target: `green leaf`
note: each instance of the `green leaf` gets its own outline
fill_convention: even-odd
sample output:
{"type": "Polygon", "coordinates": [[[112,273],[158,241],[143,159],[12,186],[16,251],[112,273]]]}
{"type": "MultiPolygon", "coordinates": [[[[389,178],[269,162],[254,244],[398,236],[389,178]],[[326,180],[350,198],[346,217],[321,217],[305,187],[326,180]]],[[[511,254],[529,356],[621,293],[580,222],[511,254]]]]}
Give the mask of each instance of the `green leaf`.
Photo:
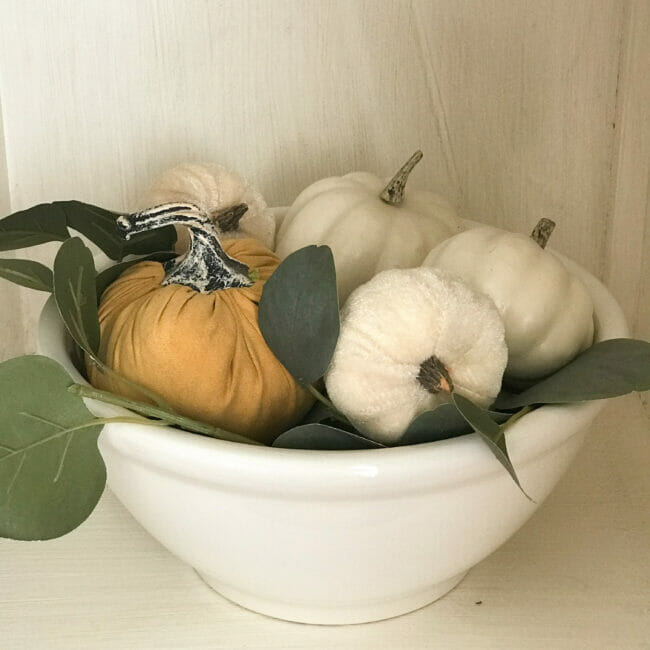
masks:
{"type": "Polygon", "coordinates": [[[51,270],[47,267],[35,261],[19,259],[0,259],[0,277],[8,280],[25,287],[37,290],[49,292],[53,291],[53,275],[51,270]]]}
{"type": "Polygon", "coordinates": [[[63,243],[59,250],[54,262],[54,296],[62,319],[71,336],[80,347],[89,354],[96,356],[99,348],[100,332],[98,318],[96,289],[95,282],[96,274],[92,254],[79,237],[74,237],[63,243]]]}
{"type": "Polygon", "coordinates": [[[97,438],[101,430],[100,425],[86,426],[95,420],[80,398],[67,392],[72,380],[62,367],[49,358],[35,355],[15,358],[0,364],[0,520],[0,536],[23,540],[41,540],[59,537],[74,529],[90,515],[103,491],[106,477],[104,465],[97,447],[97,438]]]}
{"type": "Polygon", "coordinates": [[[487,412],[466,398],[454,392],[452,398],[454,404],[463,418],[467,421],[487,445],[494,455],[504,467],[525,496],[532,501],[523,489],[517,476],[509,457],[503,428],[491,419],[487,412]]]}
{"type": "MultiPolygon", "coordinates": [[[[400,440],[398,444],[403,445],[417,444],[448,439],[472,433],[474,429],[461,414],[457,407],[451,403],[445,403],[432,410],[420,414],[412,421],[400,440]]],[[[504,423],[512,414],[489,411],[488,416],[497,423],[504,423]]]]}
{"type": "Polygon", "coordinates": [[[650,342],[632,339],[611,339],[594,344],[568,364],[533,386],[518,394],[505,394],[500,396],[495,405],[498,409],[506,409],[535,404],[566,403],[607,398],[623,395],[630,392],[650,390],[650,342]]]}
{"type": "Polygon", "coordinates": [[[85,397],[124,408],[135,412],[150,419],[160,420],[164,424],[178,426],[187,431],[197,433],[218,439],[248,444],[261,445],[262,443],[248,438],[242,435],[230,432],[213,426],[207,423],[194,420],[178,414],[166,409],[119,396],[112,393],[88,386],[75,383],[68,388],[70,392],[81,397],[85,397]]]}
{"type": "Polygon", "coordinates": [[[266,342],[277,358],[301,385],[308,385],[323,376],[330,362],[339,335],[339,318],[335,268],[331,250],[326,246],[308,246],[289,255],[280,265],[266,282],[259,306],[259,325],[266,342]]]}
{"type": "Polygon", "coordinates": [[[138,263],[144,261],[157,261],[163,263],[177,257],[177,254],[173,252],[166,252],[162,251],[153,253],[144,257],[133,259],[110,266],[98,274],[96,280],[97,296],[100,297],[107,287],[119,277],[125,270],[138,263]]]}
{"type": "Polygon", "coordinates": [[[161,228],[132,235],[130,239],[124,243],[123,253],[123,257],[130,255],[144,255],[161,251],[172,250],[177,240],[177,233],[174,225],[169,225],[161,228]]]}
{"type": "Polygon", "coordinates": [[[140,255],[173,248],[176,238],[176,229],[172,226],[137,234],[127,241],[117,229],[116,220],[120,214],[96,206],[76,201],[67,201],[58,203],[65,215],[67,224],[71,228],[84,235],[100,248],[108,257],[114,260],[120,260],[129,254],[140,255]]]}
{"type": "Polygon", "coordinates": [[[318,423],[334,418],[334,414],[331,408],[319,401],[316,401],[300,422],[300,425],[318,423]]]}
{"type": "Polygon", "coordinates": [[[284,448],[320,450],[349,450],[375,448],[384,448],[382,444],[372,441],[360,435],[336,427],[318,423],[310,423],[295,427],[285,432],[276,438],[272,446],[284,448]]]}
{"type": "Polygon", "coordinates": [[[40,204],[8,216],[0,221],[0,251],[14,250],[32,246],[52,241],[65,241],[70,236],[66,226],[65,214],[57,204],[50,203],[48,204],[40,204]]]}

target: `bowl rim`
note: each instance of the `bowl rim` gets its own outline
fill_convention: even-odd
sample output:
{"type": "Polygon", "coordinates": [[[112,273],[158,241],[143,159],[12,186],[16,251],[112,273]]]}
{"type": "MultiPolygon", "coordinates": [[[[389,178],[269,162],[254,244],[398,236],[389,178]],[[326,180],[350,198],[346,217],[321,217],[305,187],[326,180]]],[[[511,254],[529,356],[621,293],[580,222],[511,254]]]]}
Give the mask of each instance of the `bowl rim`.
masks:
{"type": "MultiPolygon", "coordinates": [[[[300,485],[304,489],[342,497],[388,494],[400,483],[409,492],[419,491],[423,487],[460,485],[499,474],[511,481],[501,465],[476,433],[440,441],[393,447],[356,450],[336,450],[326,451],[276,448],[224,441],[167,427],[111,423],[104,426],[99,442],[101,453],[111,451],[160,471],[203,482],[242,486],[242,473],[246,472],[248,490],[285,490],[290,485],[300,485]]],[[[540,457],[551,453],[593,420],[608,400],[543,406],[525,415],[513,424],[506,433],[510,458],[517,472],[540,457]]],[[[588,271],[559,253],[551,251],[584,282],[594,302],[594,316],[598,340],[628,336],[628,327],[620,306],[606,287],[588,271]]],[[[38,351],[61,364],[77,383],[88,383],[74,367],[66,349],[66,332],[51,295],[42,310],[38,325],[38,351]]],[[[125,409],[85,398],[86,406],[100,418],[132,413],[125,409]]]]}

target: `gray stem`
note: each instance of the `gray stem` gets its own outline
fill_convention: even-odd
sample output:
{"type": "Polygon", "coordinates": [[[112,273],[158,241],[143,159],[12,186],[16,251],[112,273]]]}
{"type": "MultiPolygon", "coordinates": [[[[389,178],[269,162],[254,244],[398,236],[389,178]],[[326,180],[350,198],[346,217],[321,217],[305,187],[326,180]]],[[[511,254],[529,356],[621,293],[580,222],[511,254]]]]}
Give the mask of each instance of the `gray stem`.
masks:
{"type": "Polygon", "coordinates": [[[166,275],[162,285],[178,284],[186,286],[200,293],[210,293],[217,290],[250,286],[254,284],[249,277],[249,267],[226,254],[218,240],[218,231],[207,215],[196,206],[191,204],[165,204],[144,211],[119,217],[117,221],[118,227],[127,239],[137,233],[164,227],[171,224],[187,226],[190,236],[190,243],[188,251],[182,259],[165,265],[166,275]]]}

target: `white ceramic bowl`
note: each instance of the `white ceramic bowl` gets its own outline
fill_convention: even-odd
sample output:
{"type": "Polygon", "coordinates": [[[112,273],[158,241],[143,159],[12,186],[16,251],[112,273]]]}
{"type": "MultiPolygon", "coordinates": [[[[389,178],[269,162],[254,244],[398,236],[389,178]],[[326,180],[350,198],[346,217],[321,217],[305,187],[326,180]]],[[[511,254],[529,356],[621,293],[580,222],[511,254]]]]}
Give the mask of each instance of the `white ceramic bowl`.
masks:
{"type": "MultiPolygon", "coordinates": [[[[283,450],[225,442],[173,429],[121,424],[105,425],[98,444],[106,465],[109,487],[143,527],[173,553],[194,568],[208,584],[225,597],[252,610],[283,619],[308,623],[335,624],[366,622],[399,615],[428,604],[451,590],[470,568],[490,554],[519,529],[551,491],[579,449],[588,426],[604,405],[603,401],[544,407],[524,416],[506,433],[509,451],[520,480],[536,503],[528,501],[477,435],[407,447],[350,451],[283,450]]],[[[572,270],[582,277],[594,299],[599,339],[627,336],[626,322],[615,299],[594,277],[568,261],[572,270]]],[[[40,323],[40,351],[60,362],[77,381],[82,381],[66,353],[66,336],[52,300],[43,311],[40,323]]],[[[88,400],[88,407],[101,417],[125,413],[121,409],[88,400]]]]}

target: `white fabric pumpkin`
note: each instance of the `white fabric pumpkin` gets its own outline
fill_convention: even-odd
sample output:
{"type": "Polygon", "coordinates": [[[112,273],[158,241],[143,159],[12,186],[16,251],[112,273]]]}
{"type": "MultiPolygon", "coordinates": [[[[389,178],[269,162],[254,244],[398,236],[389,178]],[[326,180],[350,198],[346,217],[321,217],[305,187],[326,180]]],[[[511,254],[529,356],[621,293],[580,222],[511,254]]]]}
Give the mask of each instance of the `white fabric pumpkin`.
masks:
{"type": "Polygon", "coordinates": [[[506,377],[516,385],[548,375],[569,361],[592,344],[594,332],[593,305],[590,295],[581,280],[568,271],[560,259],[545,249],[531,237],[487,226],[470,229],[443,242],[428,255],[423,264],[453,273],[475,289],[491,296],[503,319],[509,356],[506,377]]]}
{"type": "Polygon", "coordinates": [[[328,245],[332,250],[335,262],[340,303],[344,303],[351,291],[381,271],[393,268],[407,268],[419,266],[429,251],[442,240],[461,231],[462,227],[452,207],[441,197],[429,191],[404,191],[407,175],[423,154],[417,152],[387,185],[386,180],[366,172],[356,172],[320,180],[303,190],[289,209],[278,232],[276,253],[282,258],[299,249],[310,244],[328,245]]]}
{"type": "Polygon", "coordinates": [[[503,325],[495,306],[487,296],[477,293],[458,279],[431,268],[385,270],[353,292],[342,310],[341,331],[325,381],[328,394],[333,403],[362,433],[377,441],[390,444],[396,442],[417,415],[450,400],[449,388],[484,407],[489,406],[498,395],[507,358],[503,325]],[[430,381],[436,375],[439,381],[430,381]]]}
{"type": "Polygon", "coordinates": [[[191,203],[198,206],[205,213],[213,216],[237,204],[245,203],[249,208],[239,222],[237,230],[222,232],[225,238],[239,238],[252,237],[264,244],[268,249],[273,249],[275,236],[275,220],[262,195],[243,178],[238,174],[221,165],[186,162],[168,170],[159,176],[141,199],[139,209],[145,209],[168,203],[191,203]]]}

